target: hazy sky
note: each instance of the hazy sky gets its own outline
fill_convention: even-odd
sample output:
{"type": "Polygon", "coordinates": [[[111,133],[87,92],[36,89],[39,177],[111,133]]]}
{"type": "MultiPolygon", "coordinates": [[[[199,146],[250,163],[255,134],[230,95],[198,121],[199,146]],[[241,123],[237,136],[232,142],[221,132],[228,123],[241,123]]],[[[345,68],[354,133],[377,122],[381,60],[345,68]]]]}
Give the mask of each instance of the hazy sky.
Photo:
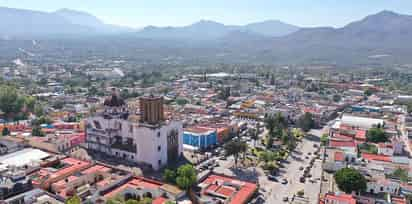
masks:
{"type": "Polygon", "coordinates": [[[390,10],[401,13],[408,14],[412,14],[412,0],[0,0],[0,6],[38,10],[45,11],[53,11],[62,8],[67,8],[85,11],[90,13],[102,19],[107,23],[131,26],[132,27],[142,27],[148,25],[155,25],[159,26],[172,25],[186,25],[202,19],[212,20],[227,24],[243,24],[270,19],[275,19],[301,26],[332,26],[339,27],[344,25],[351,21],[360,19],[367,15],[383,10],[390,10]]]}

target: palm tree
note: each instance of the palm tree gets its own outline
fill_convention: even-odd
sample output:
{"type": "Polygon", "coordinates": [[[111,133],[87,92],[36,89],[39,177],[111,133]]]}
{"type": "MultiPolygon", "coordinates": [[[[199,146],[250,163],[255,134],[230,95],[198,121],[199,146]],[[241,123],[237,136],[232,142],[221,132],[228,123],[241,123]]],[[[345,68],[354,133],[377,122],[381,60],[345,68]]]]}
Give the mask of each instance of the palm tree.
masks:
{"type": "Polygon", "coordinates": [[[246,142],[241,142],[240,144],[240,148],[241,152],[243,155],[243,162],[244,162],[246,158],[246,154],[248,149],[248,146],[246,142]]]}
{"type": "Polygon", "coordinates": [[[259,123],[260,122],[256,123],[256,128],[254,130],[253,134],[251,134],[251,138],[254,142],[254,146],[256,146],[256,142],[259,138],[260,127],[259,123]]]}
{"type": "Polygon", "coordinates": [[[278,130],[282,130],[286,128],[288,124],[286,119],[284,118],[280,112],[279,112],[274,115],[267,116],[265,119],[265,126],[268,130],[270,135],[273,135],[276,129],[278,130]]]}
{"type": "Polygon", "coordinates": [[[233,155],[235,160],[235,166],[237,167],[238,160],[239,156],[240,153],[245,152],[246,152],[247,148],[247,147],[246,143],[239,141],[229,141],[224,147],[226,156],[230,156],[233,155]]]}
{"type": "Polygon", "coordinates": [[[265,126],[268,131],[269,131],[269,135],[271,135],[273,132],[275,128],[275,119],[271,114],[270,116],[266,116],[264,122],[265,122],[265,126]]]}

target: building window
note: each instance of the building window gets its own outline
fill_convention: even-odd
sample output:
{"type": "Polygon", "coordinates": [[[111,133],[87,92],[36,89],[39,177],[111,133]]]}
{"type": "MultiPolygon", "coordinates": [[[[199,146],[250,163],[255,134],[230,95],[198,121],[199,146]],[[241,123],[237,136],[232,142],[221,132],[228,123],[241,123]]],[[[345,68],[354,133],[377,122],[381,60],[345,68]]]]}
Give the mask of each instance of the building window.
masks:
{"type": "Polygon", "coordinates": [[[158,160],[158,164],[161,165],[161,160],[158,160]]]}
{"type": "Polygon", "coordinates": [[[133,125],[130,125],[129,128],[129,132],[132,133],[133,133],[133,125]]]}
{"type": "Polygon", "coordinates": [[[93,122],[96,129],[102,129],[102,128],[99,122],[95,120],[93,122]]]}
{"type": "Polygon", "coordinates": [[[160,137],[160,132],[158,132],[157,135],[157,137],[160,137]]]}
{"type": "Polygon", "coordinates": [[[161,150],[161,146],[159,145],[157,149],[158,149],[158,152],[162,151],[161,150]]]}

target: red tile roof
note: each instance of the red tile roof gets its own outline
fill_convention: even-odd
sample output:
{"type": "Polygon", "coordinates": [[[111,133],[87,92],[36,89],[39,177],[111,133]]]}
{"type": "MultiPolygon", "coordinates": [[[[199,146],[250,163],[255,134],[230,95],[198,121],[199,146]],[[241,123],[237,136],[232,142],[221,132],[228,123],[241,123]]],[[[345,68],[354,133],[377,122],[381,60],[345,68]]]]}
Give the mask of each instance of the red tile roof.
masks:
{"type": "Polygon", "coordinates": [[[189,128],[185,128],[184,131],[193,133],[200,134],[206,133],[210,131],[211,131],[215,130],[213,128],[199,127],[191,127],[189,128]]]}
{"type": "Polygon", "coordinates": [[[379,148],[393,148],[393,145],[390,143],[378,143],[379,148]]]}
{"type": "Polygon", "coordinates": [[[356,143],[354,141],[350,141],[336,140],[331,140],[329,146],[332,147],[356,147],[356,143]]]}
{"type": "Polygon", "coordinates": [[[97,165],[93,166],[81,172],[84,174],[89,174],[97,172],[107,172],[111,171],[111,168],[100,165],[97,165]]]}
{"type": "Polygon", "coordinates": [[[141,188],[156,189],[160,188],[163,184],[163,183],[148,179],[141,177],[137,177],[133,179],[117,188],[103,196],[106,198],[109,198],[115,196],[119,193],[123,191],[125,189],[129,187],[132,188],[141,188]]]}
{"type": "Polygon", "coordinates": [[[333,139],[344,140],[353,140],[353,136],[351,136],[343,134],[336,133],[335,135],[334,133],[333,139]]]}
{"type": "Polygon", "coordinates": [[[366,153],[362,153],[362,158],[366,159],[367,160],[381,161],[388,162],[392,162],[392,158],[389,156],[384,155],[372,154],[366,153]]]}
{"type": "Polygon", "coordinates": [[[334,160],[337,161],[344,161],[345,160],[345,156],[343,152],[335,152],[334,156],[334,160]]]}
{"type": "Polygon", "coordinates": [[[407,203],[405,198],[399,197],[392,197],[392,202],[390,203],[397,204],[406,204],[407,203]]]}
{"type": "Polygon", "coordinates": [[[152,204],[162,204],[166,203],[167,199],[163,197],[159,197],[155,199],[152,201],[152,204]]]}
{"type": "Polygon", "coordinates": [[[253,183],[237,180],[229,177],[217,175],[211,175],[205,179],[202,183],[206,184],[210,184],[210,185],[207,190],[210,190],[216,192],[216,193],[224,195],[230,198],[230,204],[240,204],[247,203],[257,189],[257,185],[253,183]],[[229,182],[235,184],[239,186],[239,188],[237,191],[236,189],[226,185],[216,185],[216,183],[221,183],[224,182],[229,182]]]}
{"type": "Polygon", "coordinates": [[[229,197],[237,190],[232,188],[226,187],[223,187],[219,188],[216,192],[218,193],[226,196],[229,197]]]}
{"type": "Polygon", "coordinates": [[[334,194],[326,194],[325,198],[324,199],[325,202],[323,203],[334,203],[336,202],[348,204],[356,204],[356,200],[352,195],[346,194],[338,194],[340,195],[334,194]]]}
{"type": "Polygon", "coordinates": [[[364,130],[357,130],[356,133],[355,138],[359,140],[366,140],[366,131],[364,130]]]}

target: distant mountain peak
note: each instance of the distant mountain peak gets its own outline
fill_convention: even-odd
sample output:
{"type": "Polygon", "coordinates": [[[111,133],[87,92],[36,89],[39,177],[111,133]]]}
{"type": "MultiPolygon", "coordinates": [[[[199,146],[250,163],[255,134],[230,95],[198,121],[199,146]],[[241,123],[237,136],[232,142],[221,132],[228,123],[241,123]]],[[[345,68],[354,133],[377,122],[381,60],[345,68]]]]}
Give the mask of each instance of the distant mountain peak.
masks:
{"type": "Polygon", "coordinates": [[[393,11],[389,10],[382,10],[382,11],[375,14],[374,16],[399,16],[401,15],[393,11]]]}
{"type": "Polygon", "coordinates": [[[362,20],[365,21],[372,20],[377,21],[383,21],[393,19],[399,19],[403,17],[408,17],[407,15],[403,15],[389,10],[384,10],[380,12],[367,16],[362,20]]]}
{"type": "Polygon", "coordinates": [[[56,14],[65,18],[74,24],[90,26],[97,26],[105,23],[95,16],[86,12],[74,10],[66,8],[62,8],[54,12],[54,14],[56,14]]]}
{"type": "Polygon", "coordinates": [[[220,26],[224,26],[224,24],[220,23],[215,21],[202,19],[202,20],[196,22],[190,25],[191,26],[208,26],[213,25],[220,26]]]}
{"type": "Polygon", "coordinates": [[[85,26],[100,30],[100,31],[109,32],[128,32],[132,30],[128,28],[120,26],[110,25],[107,24],[97,17],[89,13],[82,11],[75,10],[66,8],[62,8],[52,13],[54,14],[64,18],[65,19],[71,23],[77,25],[85,26]]]}

